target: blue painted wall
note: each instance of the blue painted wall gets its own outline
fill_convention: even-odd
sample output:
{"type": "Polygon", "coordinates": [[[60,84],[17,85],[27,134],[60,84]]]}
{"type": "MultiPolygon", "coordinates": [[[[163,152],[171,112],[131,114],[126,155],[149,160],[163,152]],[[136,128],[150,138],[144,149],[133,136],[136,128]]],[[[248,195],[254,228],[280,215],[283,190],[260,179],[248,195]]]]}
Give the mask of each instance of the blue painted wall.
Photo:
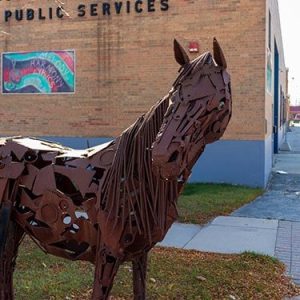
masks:
{"type": "MultiPolygon", "coordinates": [[[[255,187],[265,187],[268,181],[272,166],[272,135],[265,141],[249,141],[223,140],[207,145],[206,149],[194,167],[193,172],[190,178],[190,182],[204,182],[225,183],[252,186],[255,187]]],[[[48,136],[43,138],[48,140],[57,142],[75,149],[83,149],[87,148],[88,142],[90,147],[110,141],[113,138],[88,138],[66,137],[52,137],[48,136]]]]}
{"type": "Polygon", "coordinates": [[[193,173],[190,179],[191,182],[211,182],[226,183],[259,187],[264,187],[266,186],[268,174],[266,174],[265,155],[265,141],[250,141],[222,140],[207,146],[204,152],[193,169],[193,173]]]}
{"type": "Polygon", "coordinates": [[[271,174],[273,163],[273,145],[272,134],[268,137],[266,138],[265,143],[265,186],[266,186],[269,180],[271,174]]]}

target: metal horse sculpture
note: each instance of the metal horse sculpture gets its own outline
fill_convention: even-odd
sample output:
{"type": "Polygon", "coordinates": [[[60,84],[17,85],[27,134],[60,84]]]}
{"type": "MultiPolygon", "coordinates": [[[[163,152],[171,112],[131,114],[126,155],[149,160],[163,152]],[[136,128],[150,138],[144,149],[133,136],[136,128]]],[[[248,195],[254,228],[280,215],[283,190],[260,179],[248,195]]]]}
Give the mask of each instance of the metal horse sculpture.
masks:
{"type": "Polygon", "coordinates": [[[205,145],[219,139],[223,134],[231,116],[231,101],[230,78],[226,70],[226,61],[218,42],[214,39],[214,55],[206,53],[190,62],[188,56],[178,42],[174,41],[175,58],[181,66],[180,73],[168,95],[161,100],[114,141],[86,150],[75,150],[56,144],[32,138],[13,137],[0,140],[0,300],[9,300],[14,298],[12,279],[18,248],[25,233],[29,235],[44,252],[72,260],[85,260],[96,264],[92,299],[108,299],[119,265],[126,261],[133,261],[133,273],[134,299],[145,299],[145,283],[148,252],[155,244],[163,239],[170,226],[177,218],[176,202],[179,194],[191,171],[192,167],[204,149],[205,145]]]}

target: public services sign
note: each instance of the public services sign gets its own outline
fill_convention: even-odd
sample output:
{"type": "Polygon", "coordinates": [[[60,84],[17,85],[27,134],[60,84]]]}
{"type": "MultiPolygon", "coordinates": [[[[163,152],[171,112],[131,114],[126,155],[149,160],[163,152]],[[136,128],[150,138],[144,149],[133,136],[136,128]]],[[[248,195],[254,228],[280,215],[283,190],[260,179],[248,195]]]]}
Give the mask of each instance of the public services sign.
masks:
{"type": "MultiPolygon", "coordinates": [[[[148,13],[153,13],[159,11],[169,11],[169,0],[127,0],[125,1],[106,1],[86,4],[78,4],[76,8],[72,8],[72,18],[73,16],[73,11],[75,11],[76,16],[80,18],[89,16],[94,17],[115,15],[124,14],[129,14],[133,13],[137,14],[148,13]]],[[[61,19],[69,15],[68,9],[66,9],[62,6],[43,8],[29,8],[5,9],[3,17],[5,22],[8,22],[13,20],[20,21],[26,20],[29,21],[36,19],[43,20],[61,19]]]]}

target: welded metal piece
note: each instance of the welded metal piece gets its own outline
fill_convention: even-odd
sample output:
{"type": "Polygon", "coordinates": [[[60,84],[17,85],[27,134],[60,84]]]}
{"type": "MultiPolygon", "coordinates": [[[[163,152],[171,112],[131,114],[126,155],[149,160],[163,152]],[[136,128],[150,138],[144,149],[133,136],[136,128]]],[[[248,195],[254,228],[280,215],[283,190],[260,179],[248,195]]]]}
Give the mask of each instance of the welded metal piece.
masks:
{"type": "Polygon", "coordinates": [[[24,234],[28,234],[45,252],[71,260],[85,260],[96,264],[92,299],[107,299],[119,266],[125,261],[133,261],[133,273],[134,299],[145,299],[147,260],[147,253],[158,242],[162,240],[177,216],[176,201],[195,163],[207,144],[219,139],[223,135],[231,115],[231,101],[230,78],[225,68],[227,66],[224,55],[218,43],[214,39],[214,56],[207,52],[191,62],[181,46],[175,40],[174,47],[176,61],[181,64],[180,73],[169,94],[153,106],[146,114],[142,116],[117,139],[109,143],[85,150],[75,150],[53,143],[33,138],[13,137],[0,140],[0,300],[13,299],[12,276],[18,248],[24,234]]]}

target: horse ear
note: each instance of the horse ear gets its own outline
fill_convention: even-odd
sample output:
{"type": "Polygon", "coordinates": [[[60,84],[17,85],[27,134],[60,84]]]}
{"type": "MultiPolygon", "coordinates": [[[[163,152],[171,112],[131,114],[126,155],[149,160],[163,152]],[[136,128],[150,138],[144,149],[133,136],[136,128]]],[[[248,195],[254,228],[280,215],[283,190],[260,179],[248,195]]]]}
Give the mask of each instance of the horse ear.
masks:
{"type": "Polygon", "coordinates": [[[174,53],[176,61],[182,66],[186,64],[190,61],[188,56],[184,49],[183,48],[175,38],[174,40],[174,53]]]}
{"type": "Polygon", "coordinates": [[[214,38],[213,43],[213,45],[214,59],[218,66],[223,67],[225,70],[227,67],[227,63],[223,52],[216,38],[214,38]]]}

